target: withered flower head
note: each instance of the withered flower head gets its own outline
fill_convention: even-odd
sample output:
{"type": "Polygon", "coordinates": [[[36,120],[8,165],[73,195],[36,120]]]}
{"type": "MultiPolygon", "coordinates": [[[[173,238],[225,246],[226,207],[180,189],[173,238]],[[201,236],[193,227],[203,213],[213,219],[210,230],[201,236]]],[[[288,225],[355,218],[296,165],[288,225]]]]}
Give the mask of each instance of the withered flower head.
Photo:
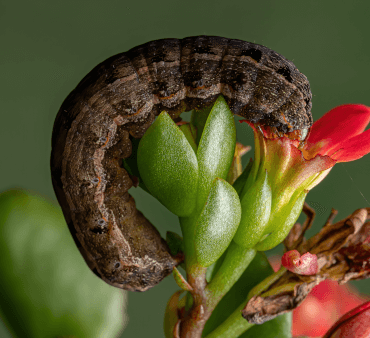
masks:
{"type": "MultiPolygon", "coordinates": [[[[251,298],[243,310],[242,315],[251,323],[259,324],[272,319],[278,315],[285,313],[294,309],[303,301],[314,286],[326,279],[330,279],[342,284],[352,280],[370,278],[370,222],[366,222],[370,217],[370,208],[357,210],[348,217],[334,224],[331,224],[335,210],[320,232],[308,240],[304,240],[304,233],[312,222],[314,214],[311,214],[303,226],[297,223],[290,232],[284,243],[288,250],[296,250],[300,253],[309,252],[317,256],[318,272],[310,276],[297,274],[287,270],[272,284],[261,293],[251,298]]],[[[312,213],[312,209],[305,205],[304,211],[308,214],[312,213]]]]}

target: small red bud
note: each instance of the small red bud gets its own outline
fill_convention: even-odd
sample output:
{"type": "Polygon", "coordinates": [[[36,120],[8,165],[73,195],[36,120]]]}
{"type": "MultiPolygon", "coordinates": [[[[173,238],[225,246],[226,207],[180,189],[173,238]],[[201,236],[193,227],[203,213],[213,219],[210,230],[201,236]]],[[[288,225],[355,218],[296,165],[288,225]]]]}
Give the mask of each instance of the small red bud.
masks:
{"type": "Polygon", "coordinates": [[[308,252],[302,255],[296,250],[292,250],[285,253],[282,258],[282,265],[288,270],[294,273],[302,275],[313,275],[317,273],[318,269],[317,256],[308,252]]]}

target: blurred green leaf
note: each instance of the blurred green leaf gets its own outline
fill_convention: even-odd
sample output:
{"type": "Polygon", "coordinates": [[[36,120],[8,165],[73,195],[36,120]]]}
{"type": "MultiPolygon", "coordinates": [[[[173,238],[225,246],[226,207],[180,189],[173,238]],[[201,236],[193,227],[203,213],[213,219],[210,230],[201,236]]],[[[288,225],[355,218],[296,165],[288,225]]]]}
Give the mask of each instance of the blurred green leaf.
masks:
{"type": "Polygon", "coordinates": [[[12,190],[0,194],[0,308],[6,322],[18,337],[60,337],[64,336],[83,337],[115,337],[125,326],[125,305],[126,296],[123,291],[108,285],[93,274],[87,266],[79,252],[70,234],[60,209],[40,197],[27,192],[12,190]]]}
{"type": "Polygon", "coordinates": [[[190,215],[195,206],[198,180],[198,165],[196,156],[191,146],[185,136],[176,125],[166,112],[162,112],[148,129],[139,144],[137,160],[138,167],[142,178],[146,186],[154,197],[158,199],[165,207],[178,216],[184,217],[190,215]]]}

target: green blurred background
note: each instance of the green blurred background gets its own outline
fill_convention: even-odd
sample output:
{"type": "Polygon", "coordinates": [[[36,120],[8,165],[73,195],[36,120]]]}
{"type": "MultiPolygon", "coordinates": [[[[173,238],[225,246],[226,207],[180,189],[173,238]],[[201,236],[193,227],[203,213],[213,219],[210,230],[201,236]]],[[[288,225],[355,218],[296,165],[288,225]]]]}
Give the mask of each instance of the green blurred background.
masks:
{"type": "MultiPolygon", "coordinates": [[[[264,45],[282,54],[293,62],[309,78],[313,95],[313,115],[315,121],[331,108],[344,103],[362,103],[370,106],[369,86],[370,70],[369,20],[370,2],[366,0],[338,1],[275,1],[271,0],[249,1],[178,1],[174,0],[158,1],[54,1],[0,1],[0,110],[1,114],[0,139],[2,157],[0,191],[16,187],[30,189],[56,201],[50,178],[49,162],[52,125],[57,112],[65,97],[93,67],[110,56],[151,40],[172,37],[179,38],[196,35],[216,35],[249,41],[264,45]]],[[[308,195],[307,202],[317,210],[317,216],[314,229],[310,230],[309,235],[315,233],[324,222],[332,207],[339,210],[338,221],[358,208],[370,206],[370,154],[357,161],[336,165],[328,177],[308,195]]],[[[171,276],[154,288],[144,293],[130,293],[128,299],[129,323],[122,337],[162,337],[162,319],[167,299],[177,288],[171,276]]],[[[138,206],[157,227],[164,236],[167,229],[179,231],[177,220],[143,192],[137,190],[133,192],[138,206]]],[[[243,128],[243,135],[237,136],[241,142],[253,145],[252,132],[243,128]]],[[[361,281],[354,284],[363,292],[370,294],[369,281],[361,281]]],[[[273,252],[281,252],[281,246],[273,252]]]]}

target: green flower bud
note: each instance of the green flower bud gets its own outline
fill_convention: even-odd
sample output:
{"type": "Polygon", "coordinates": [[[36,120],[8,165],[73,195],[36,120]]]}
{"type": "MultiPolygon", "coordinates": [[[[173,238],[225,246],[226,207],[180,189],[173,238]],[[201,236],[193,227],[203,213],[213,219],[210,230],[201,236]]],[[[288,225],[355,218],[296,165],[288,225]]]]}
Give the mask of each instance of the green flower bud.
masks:
{"type": "Polygon", "coordinates": [[[195,206],[198,181],[198,165],[195,153],[184,134],[176,125],[166,112],[162,112],[155,121],[148,129],[141,140],[138,149],[138,154],[137,159],[139,172],[146,186],[152,195],[160,201],[165,207],[178,216],[183,217],[191,214],[195,206]]]}
{"type": "Polygon", "coordinates": [[[207,267],[214,263],[223,253],[226,250],[234,236],[240,222],[241,212],[240,202],[237,194],[234,188],[228,183],[222,179],[216,178],[212,186],[206,202],[197,222],[194,238],[194,242],[197,259],[200,265],[207,267]]]}
{"type": "Polygon", "coordinates": [[[274,229],[270,235],[269,235],[262,241],[256,245],[256,249],[260,251],[265,251],[273,248],[284,240],[293,226],[297,220],[301,213],[305,198],[308,192],[307,190],[302,191],[304,192],[297,193],[292,197],[291,202],[287,204],[280,210],[276,214],[272,215],[269,222],[268,227],[274,229]]]}
{"type": "Polygon", "coordinates": [[[258,175],[257,179],[244,195],[241,201],[242,214],[240,224],[234,237],[234,241],[241,246],[245,248],[250,248],[255,246],[259,241],[263,235],[266,227],[268,223],[271,211],[271,189],[268,182],[268,175],[266,169],[258,175]]]}

